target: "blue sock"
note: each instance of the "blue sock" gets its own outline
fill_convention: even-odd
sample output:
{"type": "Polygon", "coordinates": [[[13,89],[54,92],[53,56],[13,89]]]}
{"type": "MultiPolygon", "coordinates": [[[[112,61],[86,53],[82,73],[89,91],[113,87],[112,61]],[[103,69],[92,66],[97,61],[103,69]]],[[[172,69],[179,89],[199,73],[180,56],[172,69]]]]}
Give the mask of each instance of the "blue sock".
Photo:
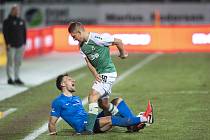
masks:
{"type": "Polygon", "coordinates": [[[123,117],[127,117],[128,118],[132,117],[136,117],[132,112],[131,110],[123,100],[118,104],[118,106],[117,107],[119,111],[118,113],[123,117]]]}
{"type": "Polygon", "coordinates": [[[140,118],[138,117],[125,118],[114,116],[111,117],[112,125],[115,126],[119,126],[123,127],[135,125],[140,123],[140,118]]]}

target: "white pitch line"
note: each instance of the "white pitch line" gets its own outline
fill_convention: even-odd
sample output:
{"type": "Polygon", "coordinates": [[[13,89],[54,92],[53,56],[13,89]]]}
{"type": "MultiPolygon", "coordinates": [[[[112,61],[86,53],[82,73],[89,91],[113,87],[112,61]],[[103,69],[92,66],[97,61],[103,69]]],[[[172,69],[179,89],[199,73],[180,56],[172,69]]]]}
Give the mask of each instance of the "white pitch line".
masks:
{"type": "Polygon", "coordinates": [[[18,109],[16,108],[12,108],[8,109],[8,110],[4,112],[4,116],[6,116],[16,111],[18,109]]]}
{"type": "Polygon", "coordinates": [[[23,140],[32,140],[36,139],[39,135],[45,132],[48,128],[48,122],[47,122],[43,124],[40,128],[36,130],[32,133],[26,136],[23,140]]]}
{"type": "MultiPolygon", "coordinates": [[[[130,69],[126,71],[126,72],[119,76],[117,80],[116,80],[114,84],[116,84],[121,81],[129,75],[135,71],[141,68],[146,64],[153,60],[162,54],[163,53],[156,53],[158,54],[154,54],[150,55],[142,61],[140,62],[136,65],[130,69]]],[[[33,140],[37,138],[37,137],[43,133],[48,130],[48,122],[46,122],[43,126],[36,130],[32,133],[25,137],[23,140],[33,140]]],[[[82,104],[85,105],[88,103],[88,97],[86,97],[82,100],[82,104]]],[[[76,77],[75,79],[77,79],[76,77]]]]}
{"type": "MultiPolygon", "coordinates": [[[[3,112],[3,114],[2,118],[3,118],[16,111],[18,109],[16,108],[11,108],[3,112]]],[[[1,118],[0,117],[0,119],[1,119],[1,118]]]]}
{"type": "MultiPolygon", "coordinates": [[[[48,121],[44,123],[40,128],[36,130],[32,133],[26,136],[23,140],[33,140],[37,138],[37,137],[43,133],[48,130],[48,121]]],[[[59,118],[57,122],[61,121],[61,118],[59,118]]]]}
{"type": "Polygon", "coordinates": [[[142,61],[141,61],[133,67],[128,70],[124,73],[118,77],[114,83],[114,85],[126,78],[127,76],[133,73],[137,70],[142,68],[143,66],[153,60],[163,54],[161,53],[158,53],[150,55],[147,57],[142,61]]]}
{"type": "MultiPolygon", "coordinates": [[[[126,78],[127,76],[135,72],[136,70],[140,69],[146,64],[153,60],[159,56],[163,54],[161,53],[158,53],[150,55],[147,57],[142,61],[141,61],[131,68],[119,76],[116,80],[113,85],[115,85],[126,78]]],[[[88,97],[86,97],[82,100],[82,104],[85,105],[88,103],[88,97]]]]}

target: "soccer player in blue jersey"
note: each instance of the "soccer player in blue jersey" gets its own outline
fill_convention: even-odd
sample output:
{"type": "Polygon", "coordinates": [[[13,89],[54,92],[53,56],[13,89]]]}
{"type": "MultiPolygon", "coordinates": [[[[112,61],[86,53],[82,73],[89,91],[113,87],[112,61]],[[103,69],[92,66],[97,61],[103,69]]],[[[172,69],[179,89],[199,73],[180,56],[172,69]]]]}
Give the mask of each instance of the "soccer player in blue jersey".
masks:
{"type": "Polygon", "coordinates": [[[99,104],[98,106],[98,101],[100,98],[102,102],[101,106],[103,110],[108,110],[112,115],[116,115],[118,112],[118,110],[116,106],[109,102],[108,98],[111,93],[111,89],[113,84],[117,77],[117,72],[114,64],[111,59],[109,48],[109,46],[113,45],[116,46],[119,51],[119,57],[123,59],[125,59],[128,55],[124,48],[123,44],[121,39],[118,39],[108,34],[100,34],[92,32],[87,32],[84,27],[80,22],[73,22],[69,25],[68,30],[72,37],[79,42],[80,51],[85,60],[87,64],[87,66],[93,75],[95,79],[93,86],[88,98],[89,103],[88,120],[86,128],[89,133],[92,133],[94,125],[94,123],[99,112],[98,113],[99,104]]]}
{"type": "MultiPolygon", "coordinates": [[[[62,75],[57,76],[56,84],[57,88],[62,92],[58,97],[53,100],[52,105],[49,122],[48,128],[49,128],[50,135],[55,135],[57,134],[56,129],[56,123],[60,116],[63,120],[64,120],[79,134],[86,132],[86,128],[85,126],[87,122],[88,116],[88,114],[83,107],[81,99],[77,96],[76,96],[72,94],[76,91],[75,84],[75,80],[66,74],[62,75]]],[[[136,117],[129,108],[124,101],[120,98],[113,100],[113,105],[114,103],[117,107],[119,111],[120,116],[105,116],[103,111],[99,114],[95,124],[93,130],[95,133],[99,132],[103,132],[108,130],[113,126],[120,126],[124,127],[137,125],[136,126],[135,130],[139,130],[145,123],[153,123],[152,109],[151,106],[147,107],[146,113],[140,117],[136,117]]]]}

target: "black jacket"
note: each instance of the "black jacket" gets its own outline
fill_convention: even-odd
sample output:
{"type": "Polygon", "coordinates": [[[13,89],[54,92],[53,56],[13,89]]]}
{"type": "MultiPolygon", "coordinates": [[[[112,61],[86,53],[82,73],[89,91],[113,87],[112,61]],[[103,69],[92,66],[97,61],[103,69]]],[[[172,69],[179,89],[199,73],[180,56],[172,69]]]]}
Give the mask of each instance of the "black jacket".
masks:
{"type": "Polygon", "coordinates": [[[13,47],[20,47],[24,44],[26,44],[26,28],[25,21],[18,17],[12,16],[10,14],[6,20],[4,20],[3,25],[3,32],[6,44],[7,46],[8,44],[11,45],[13,47]]]}

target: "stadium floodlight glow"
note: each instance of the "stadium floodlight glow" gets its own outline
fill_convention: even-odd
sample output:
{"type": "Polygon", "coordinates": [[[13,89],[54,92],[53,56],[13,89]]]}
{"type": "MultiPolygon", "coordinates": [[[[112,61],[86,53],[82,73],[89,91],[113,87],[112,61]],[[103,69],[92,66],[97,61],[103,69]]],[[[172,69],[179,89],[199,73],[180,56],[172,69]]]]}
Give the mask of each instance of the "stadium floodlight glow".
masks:
{"type": "Polygon", "coordinates": [[[26,48],[25,46],[26,51],[28,51],[32,49],[32,39],[28,38],[26,42],[26,48]]]}
{"type": "Polygon", "coordinates": [[[52,35],[48,35],[44,37],[44,42],[45,46],[50,47],[53,43],[53,39],[52,35]]]}
{"type": "Polygon", "coordinates": [[[210,44],[210,33],[193,33],[192,38],[192,43],[195,45],[205,45],[210,44]]]}
{"type": "MultiPolygon", "coordinates": [[[[151,42],[151,35],[146,33],[144,34],[113,34],[114,37],[117,38],[121,39],[123,42],[123,44],[128,45],[149,45],[151,42]]],[[[69,45],[78,45],[78,41],[75,41],[71,36],[70,34],[68,37],[68,41],[69,45]]],[[[102,35],[110,35],[109,33],[105,33],[102,35]]]]}

